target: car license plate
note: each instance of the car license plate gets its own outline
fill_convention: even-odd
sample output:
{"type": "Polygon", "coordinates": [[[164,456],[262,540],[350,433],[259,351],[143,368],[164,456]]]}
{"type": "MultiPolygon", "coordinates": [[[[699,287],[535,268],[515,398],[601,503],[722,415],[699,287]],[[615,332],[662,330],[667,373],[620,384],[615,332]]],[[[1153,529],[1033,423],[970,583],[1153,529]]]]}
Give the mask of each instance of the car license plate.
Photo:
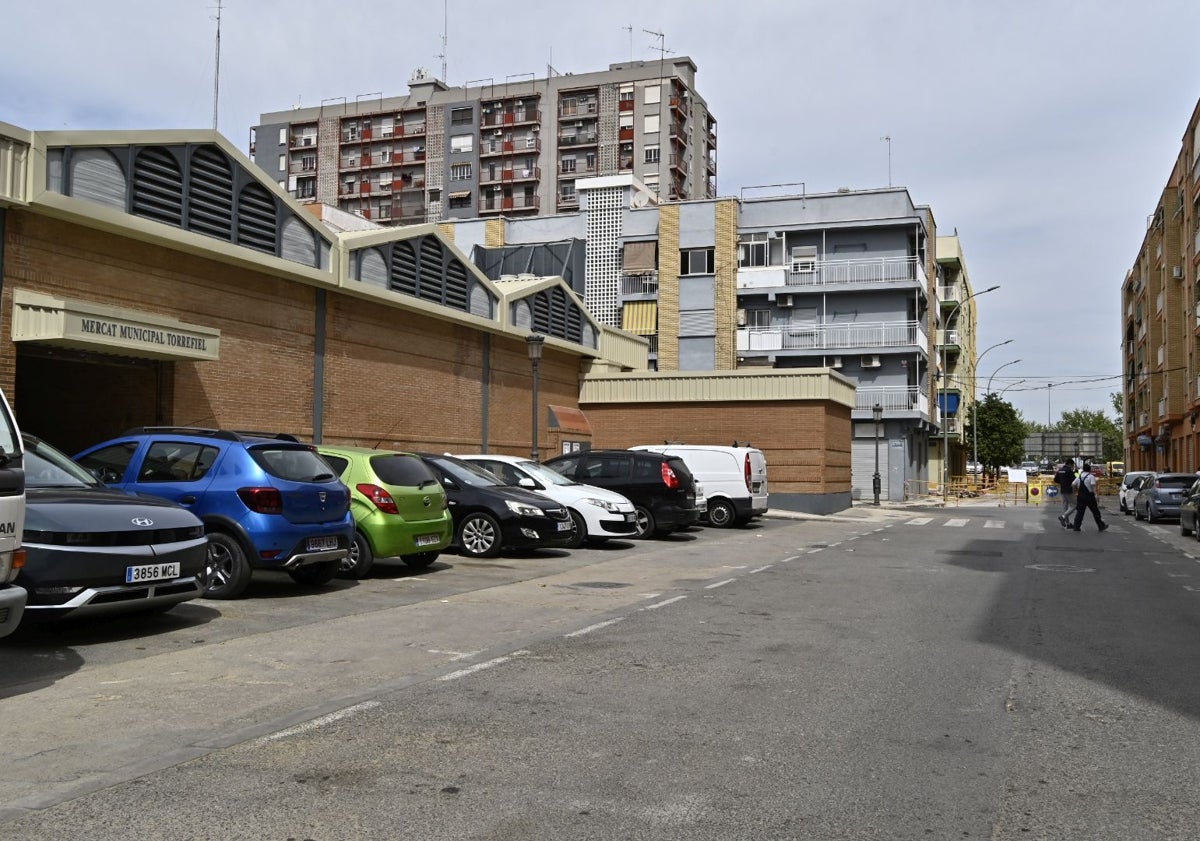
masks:
{"type": "Polygon", "coordinates": [[[425,535],[420,535],[416,537],[415,542],[417,546],[424,546],[436,544],[441,541],[441,536],[437,534],[429,534],[425,535]]]}
{"type": "Polygon", "coordinates": [[[338,538],[335,536],[325,536],[323,537],[312,537],[307,540],[307,551],[311,552],[338,549],[338,538]]]}
{"type": "Polygon", "coordinates": [[[175,563],[135,566],[127,567],[125,583],[135,583],[177,578],[180,574],[180,563],[175,563]]]}
{"type": "Polygon", "coordinates": [[[564,522],[559,522],[557,525],[557,530],[561,532],[562,531],[567,531],[571,530],[573,526],[572,522],[568,520],[564,522]]]}

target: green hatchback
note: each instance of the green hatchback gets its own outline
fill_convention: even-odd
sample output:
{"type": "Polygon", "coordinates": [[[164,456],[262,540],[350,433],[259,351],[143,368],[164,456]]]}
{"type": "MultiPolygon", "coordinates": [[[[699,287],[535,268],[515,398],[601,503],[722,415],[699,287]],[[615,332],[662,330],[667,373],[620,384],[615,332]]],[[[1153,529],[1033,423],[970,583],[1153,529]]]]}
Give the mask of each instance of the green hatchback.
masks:
{"type": "Polygon", "coordinates": [[[420,458],[409,453],[365,448],[320,445],[317,450],[351,492],[351,510],[356,526],[354,540],[347,557],[343,561],[338,577],[360,579],[368,572],[377,557],[399,557],[408,566],[419,569],[429,566],[450,543],[453,535],[453,524],[443,488],[430,470],[420,458]]]}

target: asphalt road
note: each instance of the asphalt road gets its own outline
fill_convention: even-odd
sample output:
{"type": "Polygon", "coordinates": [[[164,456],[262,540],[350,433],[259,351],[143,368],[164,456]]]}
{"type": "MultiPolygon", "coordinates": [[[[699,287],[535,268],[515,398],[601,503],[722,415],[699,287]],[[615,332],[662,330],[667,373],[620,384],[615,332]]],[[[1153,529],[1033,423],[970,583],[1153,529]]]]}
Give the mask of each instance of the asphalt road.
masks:
{"type": "Polygon", "coordinates": [[[1195,839],[1200,832],[1200,671],[1200,547],[1173,525],[1145,525],[1112,513],[1108,532],[1063,532],[1047,509],[964,508],[870,512],[873,519],[767,520],[761,527],[733,532],[698,531],[669,540],[572,553],[534,553],[481,563],[451,556],[433,572],[389,574],[315,593],[265,578],[246,601],[184,605],[177,615],[27,631],[1,647],[0,838],[561,839],[1195,839]]]}

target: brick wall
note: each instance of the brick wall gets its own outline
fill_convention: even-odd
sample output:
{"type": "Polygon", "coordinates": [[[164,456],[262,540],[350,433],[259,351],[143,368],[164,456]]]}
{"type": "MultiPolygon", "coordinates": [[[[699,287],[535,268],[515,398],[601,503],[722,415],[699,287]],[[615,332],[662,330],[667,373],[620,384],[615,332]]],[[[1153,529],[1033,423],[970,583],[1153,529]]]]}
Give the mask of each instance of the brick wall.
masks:
{"type": "Polygon", "coordinates": [[[677,371],[679,367],[679,275],[680,266],[679,245],[679,204],[667,204],[659,208],[659,254],[658,258],[659,274],[658,327],[658,369],[664,371],[677,371]]]}

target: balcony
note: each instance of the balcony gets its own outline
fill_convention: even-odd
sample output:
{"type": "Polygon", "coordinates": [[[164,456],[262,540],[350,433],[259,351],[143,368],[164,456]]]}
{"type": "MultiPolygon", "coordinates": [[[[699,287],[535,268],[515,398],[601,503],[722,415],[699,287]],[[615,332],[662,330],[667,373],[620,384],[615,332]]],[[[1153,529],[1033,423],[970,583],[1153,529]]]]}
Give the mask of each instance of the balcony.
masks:
{"type": "Polygon", "coordinates": [[[658,296],[658,274],[654,273],[634,275],[622,275],[620,288],[622,296],[658,296]]]}
{"type": "Polygon", "coordinates": [[[529,181],[536,181],[540,179],[540,167],[535,167],[529,168],[507,168],[491,171],[484,169],[480,174],[480,184],[497,183],[511,183],[529,181]]]}
{"type": "Polygon", "coordinates": [[[558,111],[559,118],[576,119],[594,119],[598,112],[598,103],[594,100],[589,99],[587,100],[577,100],[574,105],[566,105],[560,104],[558,111]]]}
{"type": "Polygon", "coordinates": [[[310,148],[315,149],[317,144],[317,139],[315,135],[309,134],[294,135],[290,139],[290,149],[295,150],[302,150],[306,148],[310,148]]]}
{"type": "Polygon", "coordinates": [[[560,170],[560,178],[572,179],[570,178],[592,177],[598,173],[598,167],[595,165],[580,165],[576,162],[575,167],[568,169],[564,168],[560,170]]]}
{"type": "Polygon", "coordinates": [[[523,110],[483,113],[480,124],[485,127],[513,126],[537,123],[541,122],[541,112],[537,109],[521,109],[523,110]]]}
{"type": "Polygon", "coordinates": [[[557,206],[559,210],[574,209],[579,209],[579,198],[577,194],[573,194],[568,196],[564,195],[559,195],[557,202],[557,206]]]}
{"type": "Polygon", "coordinates": [[[627,128],[619,128],[618,135],[618,140],[623,141],[632,142],[634,138],[634,129],[631,127],[627,128]]]}
{"type": "Polygon", "coordinates": [[[678,154],[673,153],[669,155],[669,167],[681,173],[686,173],[686,162],[683,156],[678,154]]]}
{"type": "Polygon", "coordinates": [[[848,260],[817,260],[799,261],[789,266],[743,267],[738,269],[737,284],[739,289],[771,288],[784,286],[795,287],[824,287],[836,285],[887,284],[916,285],[923,289],[927,282],[924,266],[917,257],[889,257],[883,258],[848,260]]]}
{"type": "Polygon", "coordinates": [[[658,334],[653,334],[647,335],[643,334],[639,334],[643,338],[647,340],[649,345],[648,353],[655,356],[658,352],[658,334]]]}
{"type": "Polygon", "coordinates": [[[423,150],[410,150],[406,151],[392,152],[392,164],[424,163],[427,153],[423,150]]]}
{"type": "Polygon", "coordinates": [[[598,134],[591,132],[584,133],[564,134],[558,136],[558,142],[559,146],[595,146],[598,142],[598,134]]]}
{"type": "Polygon", "coordinates": [[[893,386],[865,389],[861,388],[857,389],[855,411],[870,412],[874,405],[880,405],[886,415],[904,412],[919,412],[924,418],[929,416],[929,396],[916,386],[893,386]]]}
{"type": "Polygon", "coordinates": [[[618,105],[618,109],[620,113],[633,112],[635,107],[635,103],[633,99],[620,99],[618,105]]]}
{"type": "Polygon", "coordinates": [[[540,206],[539,196],[500,197],[486,198],[480,202],[479,213],[492,213],[510,211],[538,210],[540,206]]]}
{"type": "Polygon", "coordinates": [[[944,346],[948,348],[956,348],[960,346],[961,335],[959,330],[955,329],[950,330],[940,329],[936,331],[936,342],[939,348],[944,346]]]}
{"type": "Polygon", "coordinates": [[[481,143],[479,154],[481,158],[501,155],[522,154],[536,154],[541,152],[541,142],[539,138],[529,137],[516,140],[486,140],[481,143]]]}
{"type": "Polygon", "coordinates": [[[739,328],[737,332],[737,348],[738,352],[749,351],[795,350],[812,351],[869,348],[928,347],[928,338],[918,321],[884,321],[880,322],[861,322],[846,324],[796,324],[767,327],[739,328]]]}

